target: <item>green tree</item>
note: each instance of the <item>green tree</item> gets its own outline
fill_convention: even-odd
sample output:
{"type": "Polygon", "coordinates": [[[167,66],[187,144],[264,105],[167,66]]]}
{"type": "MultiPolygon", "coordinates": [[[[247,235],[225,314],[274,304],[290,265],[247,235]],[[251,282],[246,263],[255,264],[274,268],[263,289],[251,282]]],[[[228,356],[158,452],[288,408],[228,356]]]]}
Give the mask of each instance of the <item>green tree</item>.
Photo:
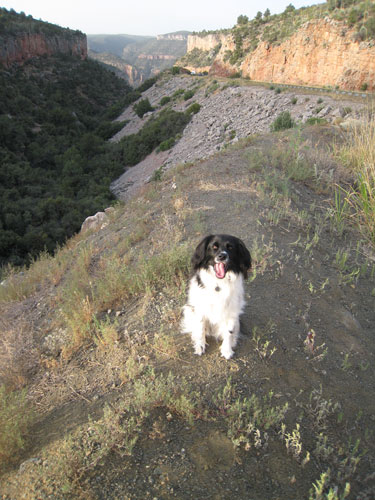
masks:
{"type": "Polygon", "coordinates": [[[240,25],[244,25],[248,23],[249,21],[249,20],[248,16],[244,15],[239,15],[241,16],[238,16],[237,20],[237,24],[240,25]]]}

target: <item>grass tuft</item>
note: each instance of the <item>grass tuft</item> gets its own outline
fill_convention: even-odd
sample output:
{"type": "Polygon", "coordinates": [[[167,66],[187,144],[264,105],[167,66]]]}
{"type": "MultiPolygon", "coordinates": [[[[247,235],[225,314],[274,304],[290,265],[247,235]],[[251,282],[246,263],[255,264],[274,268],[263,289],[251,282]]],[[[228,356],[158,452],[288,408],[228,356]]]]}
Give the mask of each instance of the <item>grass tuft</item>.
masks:
{"type": "Polygon", "coordinates": [[[33,418],[31,410],[26,398],[26,390],[7,392],[5,385],[0,385],[0,426],[1,430],[0,435],[0,468],[16,458],[18,451],[24,447],[25,443],[25,435],[31,423],[33,418]]]}
{"type": "Polygon", "coordinates": [[[354,211],[353,217],[359,226],[365,238],[375,245],[375,150],[374,146],[375,142],[375,116],[373,112],[369,118],[359,122],[355,122],[348,133],[348,141],[342,146],[336,149],[336,154],[342,162],[356,176],[356,183],[345,191],[346,199],[347,203],[351,206],[354,211]]]}

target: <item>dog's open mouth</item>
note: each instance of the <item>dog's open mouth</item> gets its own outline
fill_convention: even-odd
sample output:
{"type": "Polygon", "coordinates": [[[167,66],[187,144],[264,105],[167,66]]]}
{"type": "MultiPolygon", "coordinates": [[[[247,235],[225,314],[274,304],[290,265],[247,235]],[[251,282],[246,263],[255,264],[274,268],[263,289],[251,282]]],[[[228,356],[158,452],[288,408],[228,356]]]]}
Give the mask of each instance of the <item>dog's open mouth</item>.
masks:
{"type": "Polygon", "coordinates": [[[222,262],[216,262],[214,266],[214,270],[217,278],[222,279],[225,277],[226,273],[226,267],[224,263],[222,262]]]}

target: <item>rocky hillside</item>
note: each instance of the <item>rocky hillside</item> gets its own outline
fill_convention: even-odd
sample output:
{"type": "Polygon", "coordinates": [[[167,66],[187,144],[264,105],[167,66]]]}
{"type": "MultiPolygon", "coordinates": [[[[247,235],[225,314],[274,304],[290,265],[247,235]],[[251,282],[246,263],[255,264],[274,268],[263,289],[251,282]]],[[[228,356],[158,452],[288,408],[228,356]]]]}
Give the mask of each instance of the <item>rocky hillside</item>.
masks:
{"type": "Polygon", "coordinates": [[[18,14],[12,10],[8,11],[4,8],[0,8],[0,62],[3,66],[8,67],[14,63],[22,63],[34,57],[49,56],[60,54],[72,55],[84,59],[87,57],[87,43],[86,36],[80,32],[61,28],[55,25],[36,20],[22,13],[18,14]]]}
{"type": "Polygon", "coordinates": [[[213,75],[227,76],[238,73],[253,80],[304,85],[330,86],[345,89],[354,89],[373,90],[375,86],[375,2],[350,1],[343,3],[331,0],[325,4],[297,10],[292,6],[288,6],[283,14],[271,16],[267,10],[263,15],[260,11],[254,20],[249,21],[246,16],[240,16],[237,24],[233,29],[219,32],[189,35],[187,55],[178,63],[194,71],[208,71],[213,75]]]}
{"type": "Polygon", "coordinates": [[[246,80],[239,80],[181,75],[172,77],[166,73],[154,86],[144,92],[139,100],[148,99],[154,111],[150,112],[139,118],[132,107],[128,107],[117,119],[127,124],[111,140],[118,143],[124,137],[139,132],[149,120],[154,118],[164,109],[171,108],[176,111],[184,111],[193,105],[200,105],[200,110],[192,118],[172,148],[167,151],[151,155],[135,168],[128,169],[119,179],[112,183],[112,190],[119,199],[127,199],[150,178],[155,170],[163,166],[167,168],[199,159],[208,157],[253,134],[269,131],[272,123],[281,112],[289,112],[295,123],[336,123],[349,122],[359,116],[365,105],[365,100],[361,94],[354,98],[348,95],[334,92],[318,92],[299,88],[266,86],[256,85],[246,80]]]}

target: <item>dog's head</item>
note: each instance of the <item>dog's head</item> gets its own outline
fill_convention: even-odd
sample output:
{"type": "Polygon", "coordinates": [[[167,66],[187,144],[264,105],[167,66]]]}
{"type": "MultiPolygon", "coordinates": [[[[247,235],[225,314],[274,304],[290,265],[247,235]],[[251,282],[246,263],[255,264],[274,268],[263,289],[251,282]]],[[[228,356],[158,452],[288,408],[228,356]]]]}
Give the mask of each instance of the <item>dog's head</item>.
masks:
{"type": "Polygon", "coordinates": [[[242,273],[245,279],[247,278],[247,272],[251,267],[251,256],[244,243],[239,238],[229,235],[222,234],[218,235],[210,235],[204,238],[198,245],[192,258],[192,264],[195,271],[201,268],[208,269],[211,265],[218,279],[223,279],[228,271],[231,271],[238,274],[242,273]]]}

